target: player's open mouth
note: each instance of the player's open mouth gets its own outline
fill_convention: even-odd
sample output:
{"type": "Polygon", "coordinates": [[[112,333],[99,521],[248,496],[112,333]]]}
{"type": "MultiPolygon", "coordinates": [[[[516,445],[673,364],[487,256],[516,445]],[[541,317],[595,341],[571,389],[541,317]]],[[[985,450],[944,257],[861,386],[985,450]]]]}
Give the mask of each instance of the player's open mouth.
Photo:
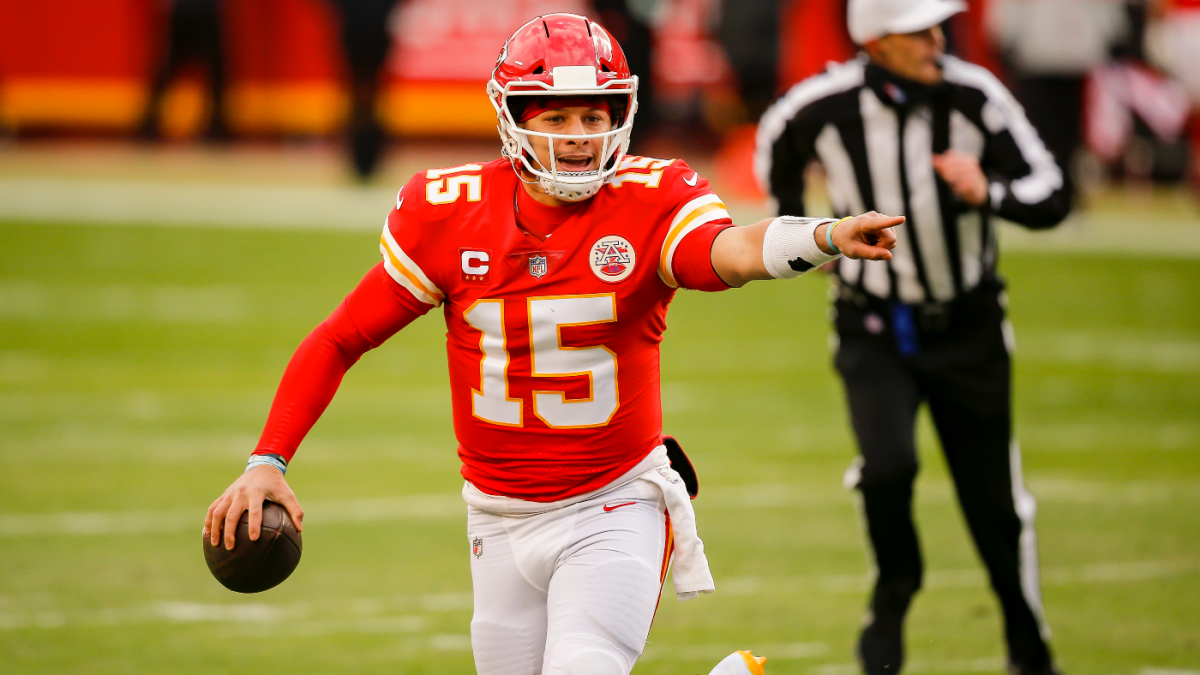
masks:
{"type": "Polygon", "coordinates": [[[595,158],[591,155],[570,154],[555,157],[558,170],[568,172],[582,172],[592,170],[595,158]]]}

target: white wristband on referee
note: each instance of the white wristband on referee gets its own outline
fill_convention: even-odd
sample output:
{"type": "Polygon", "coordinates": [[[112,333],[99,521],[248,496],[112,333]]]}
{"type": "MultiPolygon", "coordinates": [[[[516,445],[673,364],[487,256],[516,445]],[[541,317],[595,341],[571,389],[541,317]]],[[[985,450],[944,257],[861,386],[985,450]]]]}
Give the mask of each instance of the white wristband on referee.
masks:
{"type": "Polygon", "coordinates": [[[287,464],[280,456],[272,454],[263,454],[261,455],[251,455],[247,463],[245,471],[248,471],[256,466],[265,465],[273,466],[286,475],[287,469],[287,464]]]}
{"type": "Polygon", "coordinates": [[[763,262],[768,272],[776,279],[793,278],[840,256],[825,254],[818,246],[815,239],[815,230],[822,224],[832,224],[837,220],[825,218],[806,218],[790,216],[780,216],[771,222],[766,231],[763,243],[763,262]]]}

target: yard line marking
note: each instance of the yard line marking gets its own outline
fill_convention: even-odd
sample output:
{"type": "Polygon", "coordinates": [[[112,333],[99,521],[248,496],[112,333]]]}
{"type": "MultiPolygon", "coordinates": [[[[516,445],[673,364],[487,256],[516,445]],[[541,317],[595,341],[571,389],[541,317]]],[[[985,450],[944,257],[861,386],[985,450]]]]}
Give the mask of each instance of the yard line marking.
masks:
{"type": "Polygon", "coordinates": [[[285,610],[281,607],[258,603],[251,603],[234,605],[206,604],[191,602],[161,602],[146,606],[127,608],[107,608],[90,611],[74,611],[50,610],[22,613],[0,613],[0,630],[13,630],[33,628],[53,629],[84,625],[100,627],[152,622],[193,623],[211,622],[228,623],[253,623],[274,622],[298,616],[298,612],[285,610]]]}
{"type": "MultiPolygon", "coordinates": [[[[0,538],[67,536],[139,535],[200,531],[206,507],[160,511],[56,512],[35,514],[0,514],[0,538]]],[[[1128,482],[1092,481],[1049,476],[1028,481],[1032,492],[1041,504],[1122,504],[1132,506],[1161,504],[1176,501],[1194,501],[1200,498],[1200,491],[1195,481],[1140,481],[1128,482]]],[[[304,502],[307,522],[318,525],[460,518],[465,512],[465,505],[456,493],[304,502]]],[[[851,496],[841,489],[817,490],[780,483],[711,488],[698,508],[748,509],[798,508],[851,503],[851,496]]],[[[956,504],[952,487],[941,480],[922,486],[920,504],[956,504]]]]}
{"type": "MultiPolygon", "coordinates": [[[[1070,567],[1041,568],[1042,587],[1092,584],[1141,582],[1200,573],[1200,560],[1186,559],[1099,563],[1070,567]]],[[[782,577],[748,576],[717,580],[718,592],[734,595],[754,595],[777,594],[787,589],[806,592],[821,591],[832,593],[860,593],[868,591],[872,580],[868,573],[857,574],[817,575],[782,577]]],[[[924,577],[923,586],[924,590],[973,588],[982,588],[988,584],[982,568],[952,570],[928,570],[924,577]]]]}
{"type": "Polygon", "coordinates": [[[471,651],[471,639],[469,634],[437,634],[430,637],[430,643],[432,648],[439,651],[471,651]]]}
{"type": "Polygon", "coordinates": [[[1088,365],[1099,364],[1121,369],[1171,374],[1192,373],[1200,372],[1200,341],[1185,335],[1142,340],[1126,331],[1080,330],[1055,330],[1051,331],[1033,331],[1017,334],[1019,359],[1041,363],[1066,363],[1076,365],[1088,365]]]}
{"type": "Polygon", "coordinates": [[[258,603],[242,605],[220,605],[189,602],[163,602],[154,607],[150,614],[178,623],[213,622],[257,623],[278,621],[284,617],[285,613],[277,607],[258,603]]]}
{"type": "Polygon", "coordinates": [[[1164,238],[1153,242],[1136,228],[1129,227],[1129,213],[1121,210],[1078,212],[1053,230],[1034,232],[1010,225],[997,229],[1001,249],[1007,251],[1021,251],[1050,254],[1065,253],[1106,255],[1136,257],[1143,256],[1188,259],[1200,258],[1200,234],[1193,215],[1182,215],[1155,220],[1156,224],[1162,224],[1164,238]],[[1171,245],[1163,246],[1157,241],[1170,241],[1171,245]]]}
{"type": "Polygon", "coordinates": [[[133,321],[148,319],[171,323],[234,323],[243,321],[252,315],[253,304],[244,287],[226,285],[208,285],[191,287],[158,285],[93,285],[85,283],[52,285],[26,280],[0,280],[0,317],[60,320],[133,321]]]}
{"type": "MultiPolygon", "coordinates": [[[[420,615],[446,611],[469,611],[473,605],[470,591],[389,598],[352,598],[332,603],[293,603],[279,606],[265,603],[225,604],[165,601],[143,606],[76,611],[54,610],[0,612],[0,631],[30,629],[56,629],[78,626],[102,627],[165,621],[176,623],[260,623],[287,620],[306,634],[337,632],[411,633],[423,631],[426,620],[420,615]]],[[[1200,573],[1200,560],[1180,559],[1098,563],[1072,567],[1042,568],[1042,586],[1143,582],[1200,573]]],[[[718,580],[718,591],[730,595],[778,595],[782,588],[801,592],[866,593],[871,581],[866,573],[785,577],[744,577],[718,580]]],[[[982,569],[931,570],[925,574],[925,590],[985,587],[986,581],[982,569]]],[[[783,659],[818,658],[828,649],[823,643],[788,643],[761,647],[763,653],[783,659]]],[[[970,665],[983,663],[983,659],[937,666],[910,664],[910,672],[942,672],[992,670],[996,668],[970,665]]],[[[646,659],[678,658],[695,651],[666,646],[649,650],[646,659]]],[[[1200,675],[1194,672],[1144,670],[1138,675],[1200,675]]],[[[834,673],[842,666],[830,665],[813,672],[834,673]]],[[[448,644],[438,649],[458,649],[448,644]]]]}
{"type": "Polygon", "coordinates": [[[352,598],[330,603],[301,602],[276,605],[258,602],[224,604],[177,601],[163,601],[140,606],[103,608],[96,610],[18,610],[0,611],[0,631],[28,629],[55,629],[79,626],[105,627],[144,623],[214,623],[231,624],[277,622],[285,621],[299,633],[310,635],[334,632],[387,633],[411,633],[425,631],[428,621],[426,616],[448,611],[471,611],[473,594],[467,592],[395,597],[384,600],[377,598],[352,598]]]}
{"type": "Polygon", "coordinates": [[[0,219],[128,225],[209,226],[260,229],[318,229],[360,231],[375,230],[380,218],[392,209],[393,196],[390,188],[362,188],[355,186],[287,185],[228,185],[163,181],[107,180],[0,177],[0,219]]]}
{"type": "Polygon", "coordinates": [[[389,616],[338,618],[302,619],[288,622],[288,634],[310,637],[332,633],[361,633],[374,634],[419,633],[427,629],[427,623],[424,617],[411,615],[389,616]]]}
{"type": "MultiPolygon", "coordinates": [[[[1006,664],[1005,658],[997,657],[983,657],[972,659],[942,661],[935,663],[919,661],[906,662],[904,666],[905,672],[914,673],[950,673],[973,672],[991,672],[1004,671],[1006,664]]],[[[861,672],[858,664],[830,664],[811,667],[809,671],[814,675],[856,675],[861,672]]],[[[770,654],[764,651],[769,658],[770,654]]]]}
{"type": "MultiPolygon", "coordinates": [[[[648,646],[638,661],[671,660],[700,660],[717,661],[729,655],[728,647],[710,644],[696,645],[686,645],[653,643],[648,646]]],[[[817,642],[795,642],[793,643],[761,644],[749,645],[756,654],[768,656],[772,661],[781,660],[796,660],[820,658],[829,652],[828,644],[817,642]]]]}
{"type": "MultiPolygon", "coordinates": [[[[1006,667],[1006,660],[1001,657],[982,657],[974,659],[945,661],[934,663],[920,661],[906,662],[904,670],[910,673],[948,673],[971,672],[1003,672],[1006,667]]],[[[813,675],[858,675],[861,671],[857,664],[845,663],[847,664],[830,664],[814,666],[807,671],[813,675]]],[[[1200,675],[1200,670],[1145,667],[1138,671],[1138,675],[1200,675]]],[[[763,653],[769,657],[773,655],[764,650],[763,653]]]]}
{"type": "MultiPolygon", "coordinates": [[[[344,185],[224,184],[165,180],[101,179],[49,177],[32,178],[12,175],[0,177],[0,219],[85,224],[228,227],[258,229],[313,229],[361,231],[376,230],[378,219],[396,205],[391,186],[379,188],[344,185]]],[[[1116,210],[1109,212],[1090,212],[1075,216],[1051,232],[1029,233],[1015,227],[1000,227],[1001,246],[1007,250],[1025,250],[1045,254],[1080,254],[1144,257],[1200,258],[1200,233],[1186,216],[1155,217],[1157,229],[1168,232],[1172,245],[1165,248],[1128,225],[1128,212],[1116,210]]],[[[736,222],[755,222],[767,215],[759,203],[744,202],[730,205],[736,222]]]]}
{"type": "MultiPolygon", "coordinates": [[[[37,514],[0,514],[0,537],[77,536],[90,536],[124,534],[146,534],[180,532],[194,529],[199,535],[206,508],[195,508],[161,512],[143,511],[111,512],[68,512],[37,514]]],[[[465,514],[466,506],[458,495],[417,495],[400,497],[367,498],[310,503],[306,505],[306,522],[320,524],[432,519],[458,517],[465,514]]]]}
{"type": "MultiPolygon", "coordinates": [[[[1026,478],[1027,486],[1039,503],[1080,505],[1093,504],[1151,505],[1175,501],[1200,501],[1200,481],[1183,479],[1178,480],[1123,481],[1089,480],[1049,475],[1038,478],[1026,478]]],[[[788,508],[850,503],[851,495],[839,488],[821,489],[782,483],[767,483],[741,486],[722,486],[709,489],[705,497],[697,502],[697,510],[717,505],[722,509],[753,509],[788,508]]],[[[941,479],[933,479],[922,484],[918,502],[924,504],[957,504],[953,486],[941,479]]],[[[1042,425],[1027,425],[1023,435],[1041,437],[1046,431],[1034,434],[1034,430],[1056,428],[1042,425]]],[[[1200,439],[1200,426],[1176,430],[1188,437],[1193,433],[1200,439]]],[[[1094,432],[1098,436],[1105,432],[1102,428],[1094,432]]],[[[1077,435],[1081,429],[1073,428],[1077,435]]],[[[1173,429],[1168,424],[1163,429],[1173,429]]],[[[1051,445],[1043,441],[1042,446],[1051,445]]]]}

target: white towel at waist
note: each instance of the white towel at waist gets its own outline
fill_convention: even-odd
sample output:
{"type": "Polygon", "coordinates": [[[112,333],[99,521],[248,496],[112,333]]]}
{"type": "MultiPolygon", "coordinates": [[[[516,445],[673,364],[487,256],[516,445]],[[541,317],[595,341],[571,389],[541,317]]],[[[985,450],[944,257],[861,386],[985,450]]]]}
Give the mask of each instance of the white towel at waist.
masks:
{"type": "Polygon", "coordinates": [[[698,534],[695,514],[683,480],[668,464],[643,473],[638,479],[653,483],[659,487],[664,497],[671,522],[674,537],[675,549],[672,573],[675,590],[679,600],[691,599],[702,593],[711,593],[715,591],[715,586],[704,550],[703,543],[698,534]]]}

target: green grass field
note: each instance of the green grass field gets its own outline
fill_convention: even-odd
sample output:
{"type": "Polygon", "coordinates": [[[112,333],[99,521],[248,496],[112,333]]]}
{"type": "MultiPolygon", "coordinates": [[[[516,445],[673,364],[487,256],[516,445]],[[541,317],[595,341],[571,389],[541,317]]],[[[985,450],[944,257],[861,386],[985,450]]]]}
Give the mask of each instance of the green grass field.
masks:
{"type": "MultiPolygon", "coordinates": [[[[468,633],[471,606],[464,515],[451,426],[441,318],[431,314],[359,363],[297,457],[288,478],[308,511],[304,561],[289,582],[260,596],[234,596],[214,582],[202,561],[200,531],[205,508],[241,470],[262,426],[276,383],[295,345],[328,313],[378,256],[373,233],[12,223],[0,224],[6,254],[0,262],[0,672],[8,674],[473,673],[468,633]]],[[[1058,252],[1005,255],[1017,341],[1016,410],[1027,481],[1036,497],[1045,601],[1057,654],[1066,675],[1194,675],[1200,671],[1200,260],[1058,252]]],[[[663,356],[665,423],[694,457],[704,488],[696,505],[719,592],[685,604],[665,595],[637,674],[701,674],[736,647],[769,655],[769,675],[855,673],[850,649],[865,605],[868,567],[854,505],[840,479],[853,454],[838,382],[830,368],[824,280],[806,278],[714,295],[682,292],[673,305],[663,356]]],[[[918,513],[929,575],[909,622],[909,673],[1000,673],[1004,667],[998,612],[966,533],[927,421],[923,423],[918,513]]]]}

